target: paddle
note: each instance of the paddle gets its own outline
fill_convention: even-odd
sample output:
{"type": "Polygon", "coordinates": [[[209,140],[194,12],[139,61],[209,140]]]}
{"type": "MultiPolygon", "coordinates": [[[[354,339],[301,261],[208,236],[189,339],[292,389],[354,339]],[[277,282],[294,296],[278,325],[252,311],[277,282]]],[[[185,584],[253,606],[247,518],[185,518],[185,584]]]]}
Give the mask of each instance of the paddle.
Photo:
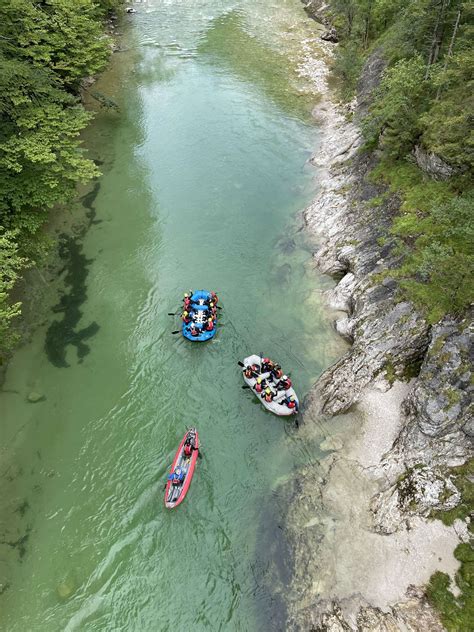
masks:
{"type": "Polygon", "coordinates": [[[237,362],[237,363],[240,367],[245,368],[245,365],[240,361],[237,362]]]}
{"type": "Polygon", "coordinates": [[[246,385],[242,385],[241,388],[244,389],[250,389],[251,387],[249,385],[245,384],[246,385]]]}
{"type": "Polygon", "coordinates": [[[177,315],[177,313],[168,313],[168,315],[173,316],[177,315]]]}
{"type": "Polygon", "coordinates": [[[181,332],[181,330],[177,330],[170,333],[173,335],[177,334],[181,332]]]}

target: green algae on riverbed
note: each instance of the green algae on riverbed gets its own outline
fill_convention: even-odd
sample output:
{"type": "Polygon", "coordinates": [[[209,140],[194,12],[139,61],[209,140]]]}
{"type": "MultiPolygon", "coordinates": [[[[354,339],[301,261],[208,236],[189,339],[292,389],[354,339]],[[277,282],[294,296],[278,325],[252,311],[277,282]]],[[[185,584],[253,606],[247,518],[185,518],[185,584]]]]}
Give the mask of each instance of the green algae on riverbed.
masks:
{"type": "Polygon", "coordinates": [[[284,592],[290,567],[280,521],[288,499],[273,496],[281,479],[291,478],[296,466],[314,460],[317,448],[263,409],[241,386],[237,360],[253,350],[264,350],[287,367],[302,396],[342,347],[323,312],[321,293],[331,282],[314,276],[309,248],[296,215],[315,194],[314,173],[306,161],[317,142],[317,129],[291,92],[299,83],[293,61],[293,77],[267,71],[279,67],[286,54],[295,61],[309,22],[297,0],[286,0],[276,7],[266,0],[239,3],[239,21],[227,15],[235,7],[226,1],[175,3],[154,0],[143,5],[125,29],[123,49],[96,88],[119,103],[121,113],[102,111],[87,132],[85,140],[93,158],[103,162],[101,183],[74,207],[77,214],[95,210],[86,234],[74,235],[63,251],[65,268],[44,298],[50,307],[48,320],[13,358],[0,399],[3,439],[1,470],[3,528],[0,584],[8,587],[1,596],[0,625],[9,631],[52,630],[284,629],[284,592]],[[182,291],[191,287],[216,288],[224,306],[218,336],[207,346],[194,345],[169,334],[177,325],[166,313],[176,311],[182,291]],[[164,512],[161,487],[185,424],[197,424],[205,450],[187,500],[176,512],[164,512]],[[255,41],[254,55],[245,55],[246,68],[236,62],[219,30],[232,31],[233,50],[249,45],[249,32],[255,41]],[[31,391],[45,397],[33,405],[25,400],[31,391]]]}

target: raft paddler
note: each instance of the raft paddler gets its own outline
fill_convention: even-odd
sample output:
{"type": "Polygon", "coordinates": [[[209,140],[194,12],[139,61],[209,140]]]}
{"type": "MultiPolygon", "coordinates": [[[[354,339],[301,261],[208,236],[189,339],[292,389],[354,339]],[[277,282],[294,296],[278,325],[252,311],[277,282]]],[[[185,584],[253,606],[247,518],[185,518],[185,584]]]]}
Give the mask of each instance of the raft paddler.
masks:
{"type": "Polygon", "coordinates": [[[191,457],[193,451],[198,451],[198,448],[196,448],[192,439],[188,436],[185,441],[184,446],[184,456],[187,458],[191,457]]]}
{"type": "Polygon", "coordinates": [[[184,310],[182,315],[182,319],[185,324],[189,324],[191,322],[191,318],[188,311],[184,310]]]}
{"type": "Polygon", "coordinates": [[[279,382],[276,385],[277,390],[288,390],[292,385],[292,383],[289,377],[285,375],[283,375],[279,382]]]}
{"type": "Polygon", "coordinates": [[[294,395],[285,398],[281,403],[291,409],[294,409],[296,413],[297,411],[298,413],[298,403],[294,395]]]}
{"type": "Polygon", "coordinates": [[[272,371],[274,367],[274,363],[268,358],[263,358],[261,368],[261,372],[263,373],[270,372],[272,371]]]}
{"type": "Polygon", "coordinates": [[[248,379],[256,378],[258,376],[258,372],[256,369],[256,365],[247,365],[244,371],[244,376],[248,379]]]}
{"type": "Polygon", "coordinates": [[[274,394],[268,386],[262,394],[262,398],[268,403],[270,403],[272,402],[274,398],[274,394]]]}
{"type": "Polygon", "coordinates": [[[214,328],[214,322],[212,318],[209,318],[207,321],[205,329],[208,331],[212,331],[214,328]]]}
{"type": "Polygon", "coordinates": [[[175,469],[169,476],[168,474],[168,479],[172,481],[172,485],[180,485],[184,480],[185,474],[182,468],[178,466],[175,469]]]}
{"type": "Polygon", "coordinates": [[[281,367],[279,364],[275,364],[271,373],[274,380],[279,380],[281,377],[282,379],[283,373],[281,367]]]}
{"type": "Polygon", "coordinates": [[[261,377],[257,377],[256,384],[255,382],[254,388],[257,393],[262,393],[264,388],[266,387],[267,382],[261,377]]]}

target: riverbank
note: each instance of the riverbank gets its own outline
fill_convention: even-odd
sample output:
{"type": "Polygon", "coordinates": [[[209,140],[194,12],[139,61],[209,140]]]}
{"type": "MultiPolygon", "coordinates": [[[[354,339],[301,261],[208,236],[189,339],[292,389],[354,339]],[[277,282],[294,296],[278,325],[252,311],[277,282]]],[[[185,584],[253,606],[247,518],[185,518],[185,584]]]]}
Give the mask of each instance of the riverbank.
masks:
{"type": "MultiPolygon", "coordinates": [[[[316,630],[443,629],[437,613],[429,606],[422,587],[438,569],[453,578],[458,564],[452,553],[458,542],[468,541],[469,518],[454,520],[450,527],[428,517],[436,511],[448,510],[462,502],[450,469],[472,458],[472,417],[468,413],[470,377],[468,319],[446,319],[431,328],[409,303],[399,301],[395,279],[380,274],[397,263],[389,226],[401,202],[369,178],[378,156],[359,152],[361,141],[358,125],[385,65],[375,54],[363,69],[357,100],[344,108],[337,105],[327,84],[328,64],[309,58],[300,71],[313,79],[323,95],[314,112],[322,131],[321,144],[311,162],[315,165],[322,190],[304,213],[308,230],[320,241],[314,259],[318,269],[337,278],[339,284],[325,295],[330,306],[341,311],[334,327],[352,346],[348,353],[323,374],[305,401],[303,433],[309,438],[318,437],[327,456],[316,466],[301,471],[293,493],[286,526],[292,544],[294,572],[289,609],[289,630],[316,630]]],[[[324,41],[324,56],[330,60],[333,44],[324,41]]]]}

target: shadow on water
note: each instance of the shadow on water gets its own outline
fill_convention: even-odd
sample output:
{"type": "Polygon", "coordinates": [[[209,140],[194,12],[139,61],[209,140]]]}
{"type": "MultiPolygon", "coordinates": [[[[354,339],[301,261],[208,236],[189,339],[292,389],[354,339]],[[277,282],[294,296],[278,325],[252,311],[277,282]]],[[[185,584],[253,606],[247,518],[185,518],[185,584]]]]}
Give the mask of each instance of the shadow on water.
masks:
{"type": "Polygon", "coordinates": [[[64,263],[64,267],[60,270],[59,274],[66,272],[64,282],[66,290],[57,304],[53,306],[52,312],[64,314],[62,320],[52,322],[47,330],[45,340],[45,351],[49,360],[55,367],[62,368],[70,366],[66,359],[67,349],[69,345],[76,347],[79,363],[90,351],[90,347],[85,342],[96,335],[100,328],[98,324],[94,321],[84,328],[75,330],[82,317],[81,306],[87,298],[87,287],[86,283],[89,267],[93,260],[87,258],[83,252],[82,241],[87,231],[91,226],[100,222],[96,218],[94,203],[100,189],[100,182],[95,182],[93,189],[81,198],[82,204],[86,211],[87,220],[77,236],[61,234],[59,240],[59,256],[64,263]]]}
{"type": "Polygon", "coordinates": [[[261,535],[258,540],[255,563],[251,567],[255,582],[255,595],[260,603],[265,605],[258,609],[258,616],[259,630],[282,632],[286,631],[287,609],[285,596],[289,589],[292,576],[292,566],[293,562],[289,542],[285,531],[286,517],[292,493],[292,483],[285,483],[272,492],[263,504],[260,516],[260,531],[261,535]]]}

